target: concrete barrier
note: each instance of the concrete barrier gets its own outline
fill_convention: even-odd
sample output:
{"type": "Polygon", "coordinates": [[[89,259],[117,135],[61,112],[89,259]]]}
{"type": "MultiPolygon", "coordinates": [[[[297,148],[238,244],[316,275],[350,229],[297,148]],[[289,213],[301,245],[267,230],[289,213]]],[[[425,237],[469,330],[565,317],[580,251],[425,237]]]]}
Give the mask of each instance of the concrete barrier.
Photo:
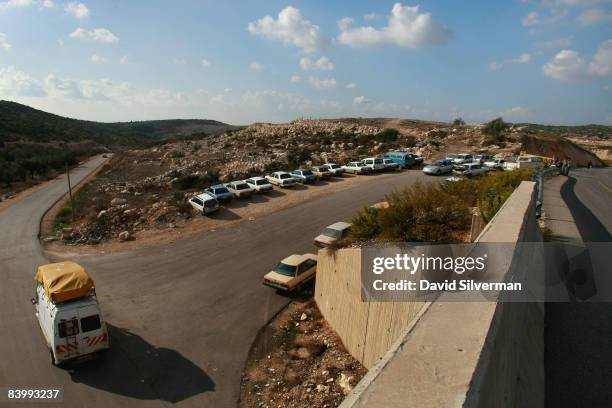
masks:
{"type": "MultiPolygon", "coordinates": [[[[436,303],[408,302],[362,303],[360,299],[360,254],[358,248],[338,250],[333,257],[320,253],[315,298],[323,314],[342,339],[349,352],[371,370],[344,401],[341,407],[442,407],[447,406],[487,407],[496,406],[503,407],[544,406],[543,304],[537,303],[467,302],[443,302],[443,297],[457,295],[444,293],[436,303]]],[[[535,215],[536,195],[535,182],[523,182],[508,199],[504,205],[476,240],[483,242],[510,242],[516,244],[508,256],[507,274],[521,274],[521,264],[527,255],[521,249],[521,242],[542,241],[535,215]]]]}

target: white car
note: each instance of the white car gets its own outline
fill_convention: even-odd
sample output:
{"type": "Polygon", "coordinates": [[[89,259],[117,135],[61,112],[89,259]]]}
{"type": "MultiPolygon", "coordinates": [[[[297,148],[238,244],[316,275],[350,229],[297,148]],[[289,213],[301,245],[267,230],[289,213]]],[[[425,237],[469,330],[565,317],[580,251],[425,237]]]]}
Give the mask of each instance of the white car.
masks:
{"type": "Polygon", "coordinates": [[[468,163],[464,164],[458,165],[453,169],[453,175],[461,177],[471,178],[479,175],[487,173],[490,169],[486,167],[482,167],[479,163],[468,163]]]}
{"type": "Polygon", "coordinates": [[[246,182],[242,181],[233,181],[225,185],[228,190],[237,198],[248,198],[253,194],[253,190],[246,182]]]}
{"type": "Polygon", "coordinates": [[[314,240],[314,244],[319,247],[327,247],[332,243],[339,240],[346,238],[349,232],[350,232],[351,224],[346,222],[337,222],[326,227],[314,240]]]}
{"type": "Polygon", "coordinates": [[[525,156],[519,156],[515,162],[511,162],[507,161],[504,165],[504,170],[511,170],[527,168],[531,168],[539,170],[545,167],[544,161],[543,161],[542,157],[536,156],[527,155],[525,156]]]}
{"type": "Polygon", "coordinates": [[[333,163],[327,163],[322,166],[324,166],[335,176],[341,176],[344,172],[344,168],[341,166],[337,164],[333,163]]]}
{"type": "Polygon", "coordinates": [[[296,180],[292,177],[290,173],[282,171],[278,171],[266,176],[265,175],[265,179],[272,184],[281,187],[290,187],[296,185],[296,180]]]}
{"type": "Polygon", "coordinates": [[[262,177],[252,177],[250,178],[245,180],[245,183],[249,185],[250,188],[256,192],[263,193],[273,190],[273,186],[266,179],[262,177]]]}
{"type": "Polygon", "coordinates": [[[470,154],[456,154],[453,160],[454,164],[460,164],[471,163],[474,161],[474,157],[470,154]]]}
{"type": "Polygon", "coordinates": [[[372,172],[372,169],[363,163],[361,162],[350,162],[343,166],[344,171],[348,173],[359,174],[367,174],[372,172]]]}
{"type": "Polygon", "coordinates": [[[388,159],[383,159],[383,163],[385,167],[385,169],[390,170],[396,170],[400,168],[400,164],[393,161],[394,160],[388,159]]]}
{"type": "Polygon", "coordinates": [[[492,158],[494,159],[490,160],[484,162],[484,166],[493,169],[499,170],[503,169],[505,164],[505,160],[503,159],[498,159],[492,158]]]}
{"type": "Polygon", "coordinates": [[[202,194],[191,197],[188,201],[191,206],[197,211],[201,212],[203,215],[211,213],[217,211],[219,208],[219,203],[217,199],[211,195],[206,193],[202,193],[202,194]]]}
{"type": "Polygon", "coordinates": [[[371,158],[366,158],[362,160],[362,163],[369,167],[373,171],[381,171],[385,170],[385,166],[384,162],[382,158],[378,158],[370,157],[371,158]]]}

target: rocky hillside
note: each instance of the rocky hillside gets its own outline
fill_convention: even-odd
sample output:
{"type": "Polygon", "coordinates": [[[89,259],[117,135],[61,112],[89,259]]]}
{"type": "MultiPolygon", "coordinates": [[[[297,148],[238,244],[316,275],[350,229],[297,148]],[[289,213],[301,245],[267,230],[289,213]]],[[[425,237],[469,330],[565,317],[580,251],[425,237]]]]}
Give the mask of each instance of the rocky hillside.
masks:
{"type": "Polygon", "coordinates": [[[246,178],[278,170],[285,170],[328,162],[344,163],[372,155],[381,155],[388,150],[399,149],[409,150],[423,156],[428,161],[444,157],[449,153],[466,152],[495,154],[501,156],[515,155],[524,150],[530,153],[573,159],[574,163],[586,165],[589,159],[595,165],[601,164],[594,155],[559,137],[537,133],[525,126],[505,125],[504,130],[492,136],[483,134],[483,127],[470,125],[455,126],[445,123],[391,119],[345,119],[332,120],[298,120],[282,124],[256,123],[238,131],[232,131],[193,140],[167,141],[152,147],[128,150],[117,153],[106,168],[77,195],[77,223],[69,226],[70,208],[64,208],[56,223],[58,234],[64,227],[70,227],[62,237],[68,243],[94,243],[129,236],[144,230],[168,228],[191,217],[192,212],[185,199],[203,188],[214,183],[246,178]]]}

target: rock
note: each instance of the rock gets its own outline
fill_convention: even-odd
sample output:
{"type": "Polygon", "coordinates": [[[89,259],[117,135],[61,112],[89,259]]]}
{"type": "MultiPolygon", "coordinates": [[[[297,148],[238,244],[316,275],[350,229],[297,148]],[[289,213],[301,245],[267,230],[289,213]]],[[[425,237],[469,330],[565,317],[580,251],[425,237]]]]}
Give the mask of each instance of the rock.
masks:
{"type": "Polygon", "coordinates": [[[351,381],[355,378],[352,376],[348,376],[343,373],[341,373],[338,382],[338,384],[342,390],[344,394],[344,395],[348,395],[352,390],[353,388],[351,384],[350,385],[351,381]]]}
{"type": "Polygon", "coordinates": [[[306,313],[302,313],[300,317],[300,321],[304,321],[308,319],[308,317],[306,313]]]}
{"type": "Polygon", "coordinates": [[[334,382],[334,379],[332,378],[328,378],[326,381],[326,383],[330,383],[334,382]]]}
{"type": "Polygon", "coordinates": [[[134,196],[140,196],[143,194],[140,192],[136,191],[135,193],[134,191],[134,196]]]}
{"type": "Polygon", "coordinates": [[[122,231],[124,232],[119,233],[118,237],[121,242],[127,241],[132,239],[132,238],[131,234],[127,231],[122,231]]]}
{"type": "Polygon", "coordinates": [[[322,384],[318,384],[316,387],[317,392],[328,392],[330,387],[322,384]]]}
{"type": "Polygon", "coordinates": [[[48,236],[43,239],[43,241],[48,243],[58,241],[59,239],[59,237],[55,236],[48,236]]]}
{"type": "Polygon", "coordinates": [[[107,214],[107,210],[102,210],[97,214],[97,218],[99,219],[107,214]]]}
{"type": "Polygon", "coordinates": [[[173,223],[169,223],[168,226],[168,228],[172,228],[170,229],[176,228],[176,225],[173,223]]]}
{"type": "Polygon", "coordinates": [[[115,198],[110,202],[111,206],[118,206],[122,205],[127,204],[127,200],[123,198],[115,198]]]}

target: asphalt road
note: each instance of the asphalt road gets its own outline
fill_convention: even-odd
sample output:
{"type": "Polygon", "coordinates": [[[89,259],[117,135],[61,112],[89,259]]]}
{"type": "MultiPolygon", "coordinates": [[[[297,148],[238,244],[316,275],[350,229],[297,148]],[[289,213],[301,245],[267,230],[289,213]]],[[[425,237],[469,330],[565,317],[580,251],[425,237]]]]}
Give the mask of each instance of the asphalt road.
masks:
{"type": "MultiPolygon", "coordinates": [[[[546,407],[556,408],[567,407],[608,407],[612,405],[612,303],[572,303],[545,303],[545,395],[546,407]]],[[[612,227],[612,168],[602,169],[579,169],[570,171],[570,176],[560,189],[560,196],[570,212],[577,229],[563,227],[563,222],[556,224],[559,231],[566,232],[554,240],[562,240],[590,242],[610,242],[612,227]]],[[[544,207],[548,198],[545,192],[544,207]]]]}
{"type": "MultiPolygon", "coordinates": [[[[36,238],[39,218],[51,202],[65,191],[63,180],[53,181],[44,189],[0,213],[0,278],[0,386],[62,386],[64,391],[64,407],[104,407],[176,405],[206,407],[230,407],[235,405],[239,394],[240,377],[249,348],[258,330],[288,302],[288,298],[261,284],[262,277],[277,261],[290,254],[316,251],[311,241],[324,226],[339,220],[348,220],[358,209],[381,200],[387,192],[420,179],[432,180],[416,170],[389,175],[371,176],[354,188],[336,192],[254,220],[246,220],[232,227],[209,232],[168,245],[137,250],[132,252],[81,257],[75,260],[84,265],[93,276],[105,318],[111,327],[111,350],[106,361],[94,361],[66,369],[52,367],[29,300],[32,294],[35,267],[46,262],[36,238]]],[[[75,170],[72,179],[79,179],[91,170],[92,165],[75,170]]]]}

